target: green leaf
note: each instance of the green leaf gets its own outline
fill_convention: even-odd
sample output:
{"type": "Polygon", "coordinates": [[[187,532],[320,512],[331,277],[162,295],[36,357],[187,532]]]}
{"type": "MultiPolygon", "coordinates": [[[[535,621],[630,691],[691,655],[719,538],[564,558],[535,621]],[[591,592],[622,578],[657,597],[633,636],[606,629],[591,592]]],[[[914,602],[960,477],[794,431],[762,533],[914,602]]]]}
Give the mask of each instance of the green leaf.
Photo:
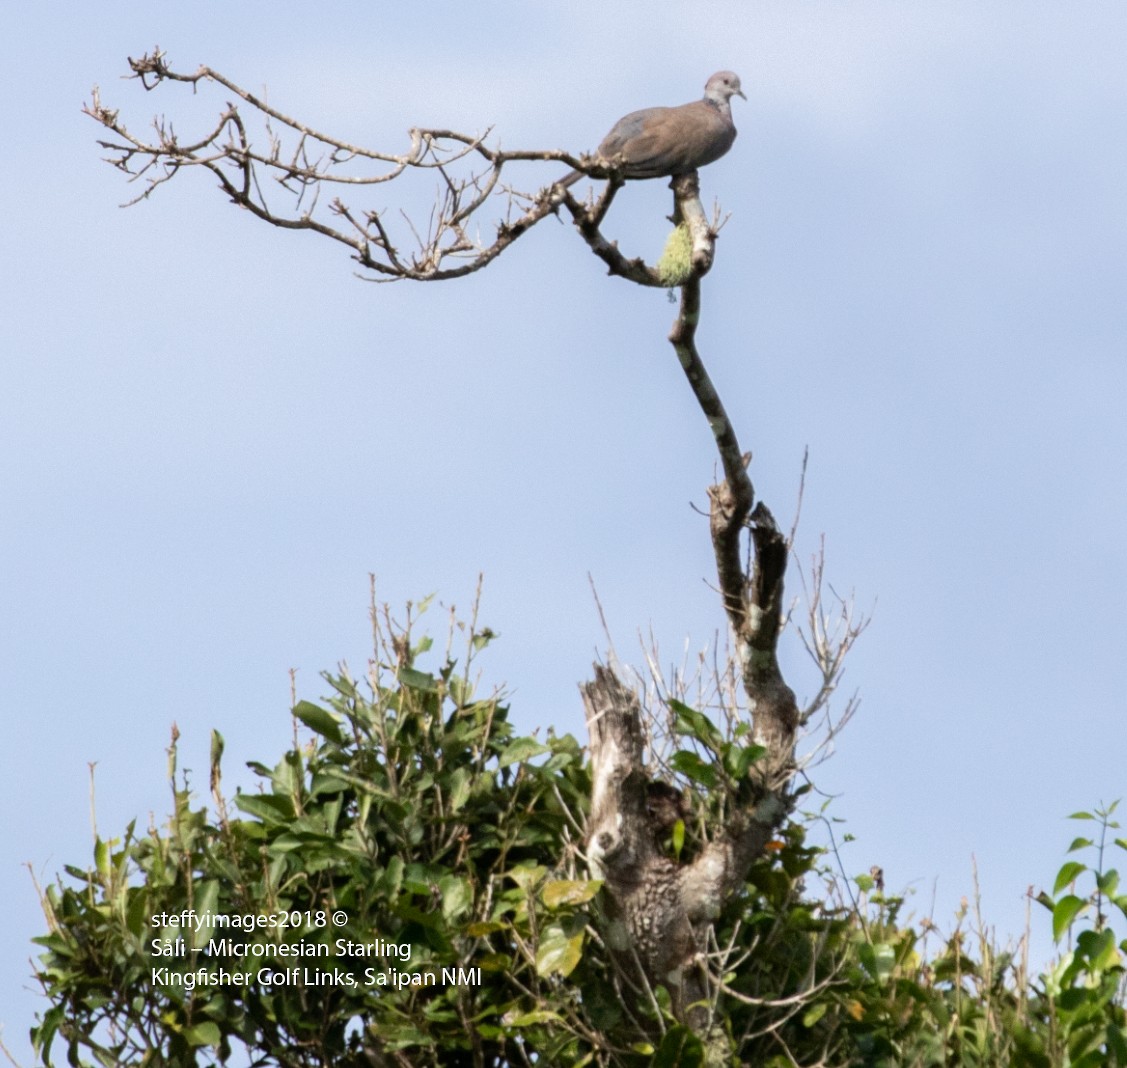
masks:
{"type": "Polygon", "coordinates": [[[1087,870],[1087,866],[1081,862],[1071,861],[1062,866],[1057,876],[1054,886],[1053,893],[1056,894],[1069,885],[1081,874],[1087,870]]]}
{"type": "Polygon", "coordinates": [[[572,905],[583,904],[595,897],[603,885],[602,880],[554,880],[545,884],[541,892],[542,902],[549,908],[556,908],[563,904],[572,905]]]}
{"type": "Polygon", "coordinates": [[[472,636],[472,645],[475,652],[481,651],[492,641],[499,637],[499,634],[487,627],[472,636]]]}
{"type": "Polygon", "coordinates": [[[554,974],[565,977],[573,971],[581,959],[584,936],[582,927],[573,936],[560,924],[551,924],[545,929],[536,954],[536,971],[542,978],[554,974]]]}
{"type": "Polygon", "coordinates": [[[438,693],[438,683],[432,674],[403,666],[397,669],[397,677],[401,685],[409,689],[430,693],[438,693]]]}
{"type": "MultiPolygon", "coordinates": [[[[220,883],[214,879],[208,879],[196,886],[193,902],[193,906],[198,916],[215,915],[222,911],[219,907],[220,883]]],[[[213,932],[205,925],[201,924],[198,930],[193,926],[188,933],[189,945],[193,948],[201,948],[207,944],[213,932]]]]}
{"type": "Polygon", "coordinates": [[[704,1062],[704,1049],[701,1040],[694,1032],[684,1025],[676,1025],[666,1032],[652,1062],[653,1068],[699,1068],[704,1062]]]}
{"type": "Polygon", "coordinates": [[[61,1024],[66,1021],[65,1006],[59,1004],[44,1013],[40,1028],[32,1028],[31,1035],[36,1051],[41,1053],[41,1063],[50,1065],[50,1049],[54,1038],[61,1024]]]}
{"type": "Polygon", "coordinates": [[[451,775],[448,787],[449,795],[448,800],[449,812],[453,814],[459,811],[470,797],[472,781],[469,771],[465,768],[457,768],[451,775]]]}
{"type": "Polygon", "coordinates": [[[339,745],[343,743],[343,738],[338,717],[332,713],[318,706],[306,701],[301,701],[293,708],[293,714],[306,726],[318,734],[339,745]]]}
{"type": "Polygon", "coordinates": [[[710,789],[716,786],[717,778],[716,767],[712,764],[705,761],[697,754],[688,750],[680,750],[672,755],[669,762],[671,767],[692,780],[710,789]]]}
{"type": "Polygon", "coordinates": [[[110,843],[98,837],[95,842],[94,855],[96,869],[103,878],[108,878],[110,874],[111,864],[110,865],[111,848],[110,843]]]}
{"type": "Polygon", "coordinates": [[[1094,845],[1093,840],[1083,837],[1079,837],[1074,839],[1068,848],[1067,852],[1075,852],[1081,849],[1088,848],[1094,845]]]}
{"type": "Polygon", "coordinates": [[[825,1002],[821,1002],[816,1004],[806,1011],[802,1018],[802,1022],[805,1027],[810,1028],[814,1026],[825,1014],[829,1005],[825,1002]]]}
{"type": "Polygon", "coordinates": [[[550,747],[528,737],[523,737],[515,740],[506,747],[499,756],[499,767],[505,767],[515,763],[523,763],[534,757],[550,751],[550,747]]]}
{"type": "Polygon", "coordinates": [[[1108,1051],[1114,1055],[1116,1065],[1127,1065],[1127,1029],[1109,1021],[1106,1033],[1108,1051]]]}
{"type": "Polygon", "coordinates": [[[671,834],[671,840],[673,851],[675,858],[679,860],[684,847],[685,835],[685,823],[683,819],[678,819],[674,824],[671,834]]]}
{"type": "Polygon", "coordinates": [[[674,713],[674,731],[680,735],[694,738],[719,755],[725,740],[710,719],[702,713],[675,699],[670,699],[669,706],[674,713]]]}
{"type": "Polygon", "coordinates": [[[1066,895],[1056,902],[1053,908],[1053,941],[1060,941],[1077,915],[1086,907],[1087,901],[1075,895],[1066,895]]]}
{"type": "Polygon", "coordinates": [[[151,909],[148,895],[143,888],[135,888],[130,890],[127,898],[126,927],[129,932],[136,937],[140,938],[145,936],[150,925],[151,915],[151,909]]]}
{"type": "Polygon", "coordinates": [[[219,1028],[215,1023],[208,1021],[194,1025],[183,1032],[185,1038],[191,1046],[197,1047],[204,1046],[219,1046],[221,1039],[221,1033],[219,1028]]]}
{"type": "Polygon", "coordinates": [[[884,943],[863,944],[858,951],[862,963],[872,976],[883,984],[891,976],[895,963],[895,951],[892,945],[884,943]]]}
{"type": "Polygon", "coordinates": [[[448,690],[456,706],[463,707],[469,704],[472,698],[473,689],[472,685],[460,675],[451,674],[447,681],[448,690]]]}
{"type": "Polygon", "coordinates": [[[274,825],[292,820],[296,814],[291,799],[276,795],[258,794],[237,794],[235,800],[236,804],[242,811],[262,819],[264,823],[274,825]]]}
{"type": "Polygon", "coordinates": [[[404,879],[405,863],[400,856],[392,856],[388,861],[386,868],[381,881],[388,897],[394,899],[399,893],[404,879]]]}
{"type": "Polygon", "coordinates": [[[525,891],[530,890],[544,878],[548,870],[545,866],[526,863],[516,866],[506,874],[525,891]]]}
{"type": "Polygon", "coordinates": [[[517,1028],[525,1028],[536,1024],[561,1022],[562,1018],[557,1013],[547,1010],[535,1010],[521,1013],[513,1011],[505,1013],[502,1019],[503,1023],[510,1027],[517,1028]]]}
{"type": "Polygon", "coordinates": [[[424,865],[417,863],[411,863],[406,868],[402,880],[403,887],[412,893],[426,896],[430,894],[434,882],[431,869],[424,865]]]}
{"type": "Polygon", "coordinates": [[[740,782],[746,777],[751,766],[768,752],[766,747],[754,744],[742,746],[731,743],[726,743],[723,747],[723,762],[726,771],[735,782],[740,782]]]}
{"type": "Polygon", "coordinates": [[[1119,954],[1114,931],[1108,927],[1099,932],[1088,930],[1081,932],[1077,939],[1077,953],[1088,961],[1089,971],[1094,973],[1106,971],[1119,964],[1119,954]]]}
{"type": "Polygon", "coordinates": [[[442,909],[444,917],[449,920],[463,913],[473,903],[473,892],[468,880],[452,875],[447,875],[440,879],[438,884],[442,897],[442,909]]]}

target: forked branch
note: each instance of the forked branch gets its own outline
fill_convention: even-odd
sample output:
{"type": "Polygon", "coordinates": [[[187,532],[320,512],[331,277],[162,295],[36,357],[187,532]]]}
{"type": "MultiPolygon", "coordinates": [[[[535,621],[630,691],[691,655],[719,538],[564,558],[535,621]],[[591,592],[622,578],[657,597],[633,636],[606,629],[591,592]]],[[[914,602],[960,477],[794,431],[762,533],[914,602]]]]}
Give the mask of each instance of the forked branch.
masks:
{"type": "Polygon", "coordinates": [[[730,627],[751,719],[753,747],[741,746],[732,731],[726,738],[699,713],[682,705],[678,713],[712,758],[712,779],[724,797],[712,807],[712,823],[704,827],[699,849],[690,857],[672,857],[660,847],[664,837],[686,814],[679,791],[656,777],[657,769],[644,765],[644,730],[638,698],[607,668],[596,666],[595,679],[582,689],[590,737],[593,797],[587,837],[587,855],[595,874],[604,879],[611,932],[619,931],[615,961],[625,987],[642,991],[662,984],[671,992],[675,1016],[703,1033],[715,1031],[714,1011],[725,984],[707,959],[713,923],[793,809],[796,738],[800,717],[794,693],[782,677],[776,650],[784,623],[783,591],[790,546],[764,502],[757,503],[748,470],[750,456],[741,450],[735,430],[695,344],[701,309],[701,276],[711,264],[715,228],[706,228],[704,241],[698,244],[699,221],[690,217],[698,202],[695,174],[674,179],[674,218],[691,232],[693,272],[681,285],[681,305],[670,340],[713,436],[724,478],[710,489],[710,525],[720,593],[730,627]]]}
{"type": "Polygon", "coordinates": [[[400,152],[379,151],[332,136],[280,110],[207,65],[189,73],[174,70],[158,47],[138,59],[128,59],[132,76],[151,92],[168,83],[184,83],[196,91],[213,84],[231,95],[215,122],[196,138],[185,141],[166,118],[153,119],[151,135],[139,136],[122,120],[119,111],[103,104],[97,87],[83,110],[114,136],[99,143],[108,153],[107,161],[144,186],[130,204],[150,197],[160,186],[187,170],[202,169],[213,175],[227,198],[263,221],[282,229],[312,231],[344,246],[372,281],[435,281],[460,277],[483,269],[539,222],[565,208],[591,250],[605,262],[609,272],[646,286],[669,286],[655,268],[625,256],[600,230],[622,180],[613,167],[561,150],[501,150],[486,143],[490,130],[476,136],[445,128],[413,128],[400,152]],[[419,226],[406,211],[357,206],[344,199],[422,172],[438,177],[438,191],[426,226],[419,226]],[[501,177],[507,166],[537,162],[559,163],[597,179],[610,179],[598,197],[581,203],[564,187],[554,183],[535,191],[522,191],[501,177]],[[486,221],[482,211],[499,202],[500,211],[486,221]],[[320,203],[325,190],[335,190],[325,206],[320,203]]]}

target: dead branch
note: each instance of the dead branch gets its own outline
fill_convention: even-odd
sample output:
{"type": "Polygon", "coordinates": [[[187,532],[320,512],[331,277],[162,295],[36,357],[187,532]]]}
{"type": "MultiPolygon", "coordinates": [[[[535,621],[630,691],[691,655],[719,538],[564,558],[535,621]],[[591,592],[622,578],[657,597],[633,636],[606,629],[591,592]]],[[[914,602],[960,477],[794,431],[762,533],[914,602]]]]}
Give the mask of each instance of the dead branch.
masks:
{"type": "Polygon", "coordinates": [[[608,272],[647,286],[669,286],[653,267],[624,255],[600,230],[622,180],[615,170],[589,157],[558,150],[501,151],[488,145],[489,129],[477,136],[442,128],[412,128],[402,152],[379,151],[337,138],[277,108],[209,66],[190,73],[173,70],[160,48],[130,60],[131,76],[151,92],[170,82],[188,85],[194,94],[211,84],[231,95],[214,124],[194,140],[181,138],[168,119],[154,118],[151,135],[139,136],[121,119],[120,112],[103,104],[97,87],[84,111],[114,136],[99,142],[111,164],[144,187],[128,204],[149,198],[160,186],[184,172],[201,169],[213,175],[226,197],[262,221],[284,229],[317,233],[345,247],[371,281],[435,281],[461,277],[485,268],[539,222],[565,208],[590,249],[607,264],[608,272]],[[438,191],[427,226],[420,228],[406,212],[400,224],[383,209],[350,205],[342,198],[423,172],[438,177],[438,191]],[[506,166],[531,162],[559,163],[597,179],[610,179],[596,200],[582,204],[566,188],[556,184],[525,193],[501,182],[506,166]],[[504,206],[490,222],[480,217],[500,197],[504,206]],[[321,208],[321,190],[339,189],[321,208]]]}
{"type": "MultiPolygon", "coordinates": [[[[662,984],[672,993],[675,1016],[701,1032],[711,1029],[721,995],[730,993],[707,953],[715,921],[727,901],[743,887],[749,871],[793,809],[797,730],[804,720],[778,665],[777,647],[785,619],[783,593],[791,546],[764,502],[757,502],[748,470],[751,456],[742,451],[735,431],[694,342],[701,311],[701,278],[712,265],[716,234],[700,210],[696,175],[674,179],[674,222],[688,230],[692,270],[681,284],[681,305],[670,340],[713,436],[725,478],[709,489],[711,531],[720,592],[730,627],[738,672],[760,756],[750,764],[745,782],[734,782],[717,760],[720,745],[703,744],[713,751],[719,797],[712,799],[711,822],[697,828],[697,850],[683,862],[659,848],[666,830],[684,817],[676,789],[655,777],[669,765],[644,763],[647,745],[638,698],[607,668],[595,666],[595,678],[582,689],[590,738],[593,792],[587,839],[587,858],[596,875],[604,879],[608,943],[625,988],[640,993],[662,984]]],[[[811,603],[812,653],[822,672],[823,686],[805,717],[822,707],[840,676],[842,658],[861,630],[846,614],[844,635],[835,635],[819,599],[811,603]]],[[[775,1005],[789,1012],[816,988],[811,975],[809,989],[775,1005]]],[[[823,573],[814,575],[819,592],[823,573]]],[[[729,719],[727,739],[735,736],[729,719]]]]}
{"type": "Polygon", "coordinates": [[[799,715],[794,693],[782,678],[776,651],[783,620],[783,583],[789,552],[787,541],[764,502],[755,503],[754,489],[747,471],[751,456],[741,451],[734,428],[696,347],[695,336],[701,308],[699,276],[694,276],[681,287],[681,307],[670,338],[690,385],[713,434],[725,478],[709,489],[711,530],[721,596],[732,629],[757,741],[769,751],[759,770],[764,787],[770,791],[784,785],[793,772],[795,736],[799,715]],[[745,570],[742,535],[750,526],[753,559],[750,574],[745,570]]]}
{"type": "Polygon", "coordinates": [[[686,1007],[700,1001],[704,989],[690,964],[698,951],[697,937],[689,917],[693,903],[683,895],[680,868],[657,847],[663,823],[648,803],[650,782],[642,766],[644,737],[638,698],[607,668],[595,664],[595,679],[582,688],[590,741],[592,773],[592,798],[587,837],[587,859],[594,875],[605,880],[606,941],[624,985],[638,996],[661,984],[674,996],[675,1011],[682,1016],[686,1007]]]}

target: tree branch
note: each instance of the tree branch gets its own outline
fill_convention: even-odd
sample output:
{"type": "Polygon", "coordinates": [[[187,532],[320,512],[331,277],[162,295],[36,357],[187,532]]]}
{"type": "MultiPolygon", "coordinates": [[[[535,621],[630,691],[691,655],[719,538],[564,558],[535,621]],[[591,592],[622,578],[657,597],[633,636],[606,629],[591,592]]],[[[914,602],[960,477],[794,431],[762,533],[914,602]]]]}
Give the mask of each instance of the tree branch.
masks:
{"type": "Polygon", "coordinates": [[[747,775],[735,778],[729,769],[735,741],[724,741],[712,725],[691,708],[676,706],[715,763],[716,789],[725,795],[711,811],[722,816],[722,825],[707,827],[697,854],[683,864],[660,849],[661,838],[682,816],[676,789],[652,778],[643,764],[644,740],[638,699],[606,668],[596,666],[594,680],[583,689],[590,739],[593,793],[587,840],[588,859],[595,873],[605,879],[608,940],[621,973],[638,989],[664,984],[673,995],[675,1016],[698,1030],[707,1030],[722,980],[710,974],[705,953],[711,926],[730,896],[742,887],[750,869],[793,808],[792,778],[796,769],[795,748],[799,714],[793,692],[783,679],[776,654],[784,617],[782,601],[789,546],[765,503],[757,503],[748,470],[749,461],[695,344],[701,312],[701,278],[712,265],[716,235],[701,209],[696,174],[674,179],[674,223],[687,230],[689,263],[682,283],[680,310],[669,338],[714,438],[725,479],[710,488],[710,526],[721,596],[731,629],[758,750],[745,750],[747,775]],[[750,527],[750,543],[745,551],[743,535],[750,527]]]}
{"type": "Polygon", "coordinates": [[[403,152],[378,151],[337,138],[275,107],[210,67],[202,66],[192,73],[174,71],[159,48],[129,62],[132,75],[150,92],[167,82],[190,85],[194,93],[210,83],[232,94],[215,125],[193,142],[182,141],[169,121],[154,119],[152,137],[139,137],[121,120],[119,112],[104,105],[96,87],[83,111],[115,136],[98,142],[109,154],[106,160],[145,187],[129,204],[149,198],[160,186],[185,171],[200,167],[214,176],[226,197],[263,221],[283,229],[314,232],[344,246],[372,281],[436,281],[463,277],[489,265],[535,225],[564,206],[590,249],[606,263],[609,272],[646,286],[669,286],[653,266],[625,256],[600,230],[622,180],[618,172],[595,159],[558,150],[500,151],[485,143],[490,131],[476,136],[445,128],[412,128],[403,152]],[[383,210],[355,208],[334,195],[323,210],[317,206],[321,189],[335,187],[356,191],[389,183],[419,173],[434,172],[440,181],[437,199],[424,234],[405,216],[405,227],[416,248],[407,250],[383,210]],[[608,184],[593,204],[582,204],[562,185],[554,184],[535,192],[522,192],[501,182],[505,167],[526,162],[561,163],[608,184]],[[483,239],[469,228],[499,195],[507,201],[502,217],[484,226],[493,236],[483,239]],[[293,200],[289,210],[278,209],[267,192],[278,188],[293,200]],[[255,138],[240,108],[261,123],[262,136],[255,138]]]}
{"type": "Polygon", "coordinates": [[[765,503],[755,504],[754,489],[747,471],[751,456],[742,452],[733,426],[696,347],[696,331],[701,312],[700,275],[694,275],[681,288],[681,306],[669,338],[713,435],[725,479],[709,488],[711,532],[721,595],[734,637],[745,689],[750,703],[756,740],[769,750],[763,766],[765,786],[781,786],[793,771],[795,735],[799,720],[794,693],[784,682],[775,653],[783,619],[783,582],[790,548],[765,503]],[[745,571],[742,533],[750,525],[754,564],[750,575],[745,571]]]}

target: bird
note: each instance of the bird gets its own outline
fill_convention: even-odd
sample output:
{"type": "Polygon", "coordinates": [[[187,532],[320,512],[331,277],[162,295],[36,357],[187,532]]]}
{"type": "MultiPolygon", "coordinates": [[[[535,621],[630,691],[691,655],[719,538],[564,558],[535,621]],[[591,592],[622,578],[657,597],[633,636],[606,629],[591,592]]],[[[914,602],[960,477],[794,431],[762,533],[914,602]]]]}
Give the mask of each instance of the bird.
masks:
{"type": "MultiPolygon", "coordinates": [[[[620,119],[601,142],[597,151],[597,162],[602,166],[617,167],[622,178],[635,180],[678,176],[695,170],[720,158],[731,148],[737,133],[731,114],[730,99],[735,96],[747,99],[742,91],[739,77],[732,71],[724,70],[711,75],[706,84],[703,98],[677,107],[654,107],[633,112],[620,119]]],[[[584,176],[583,171],[573,170],[557,182],[558,186],[567,187],[584,176]]]]}

